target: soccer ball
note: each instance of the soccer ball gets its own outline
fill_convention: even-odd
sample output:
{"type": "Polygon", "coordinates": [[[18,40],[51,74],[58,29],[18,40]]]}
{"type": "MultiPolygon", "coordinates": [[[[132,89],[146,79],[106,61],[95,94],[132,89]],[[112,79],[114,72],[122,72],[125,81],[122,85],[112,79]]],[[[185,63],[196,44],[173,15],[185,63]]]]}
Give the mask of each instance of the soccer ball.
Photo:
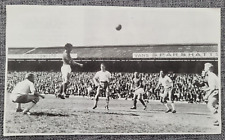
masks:
{"type": "Polygon", "coordinates": [[[120,23],[116,28],[117,31],[120,31],[122,29],[122,25],[120,23]]]}

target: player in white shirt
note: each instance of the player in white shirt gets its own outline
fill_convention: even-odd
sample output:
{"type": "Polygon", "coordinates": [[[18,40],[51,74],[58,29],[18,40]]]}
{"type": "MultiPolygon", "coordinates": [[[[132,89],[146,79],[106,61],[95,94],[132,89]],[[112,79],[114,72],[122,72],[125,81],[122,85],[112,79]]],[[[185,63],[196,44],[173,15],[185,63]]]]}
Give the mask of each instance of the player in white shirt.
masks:
{"type": "Polygon", "coordinates": [[[96,86],[98,86],[97,90],[97,94],[95,96],[95,101],[93,109],[97,108],[97,104],[99,99],[100,92],[105,92],[106,96],[106,105],[105,107],[108,111],[109,107],[109,91],[108,87],[111,77],[111,73],[107,71],[106,72],[105,65],[103,64],[100,65],[101,70],[96,73],[93,79],[94,82],[96,86]]]}
{"type": "Polygon", "coordinates": [[[159,81],[155,89],[156,91],[160,85],[162,85],[164,89],[164,90],[163,94],[160,95],[162,99],[163,100],[161,100],[163,104],[164,104],[167,109],[166,113],[173,111],[172,112],[172,113],[176,113],[174,101],[172,92],[173,86],[173,82],[170,77],[166,76],[168,75],[165,75],[163,71],[160,71],[159,81]],[[172,110],[168,107],[167,100],[168,97],[170,102],[171,102],[172,110]]]}
{"type": "Polygon", "coordinates": [[[69,84],[69,80],[71,71],[71,65],[79,65],[81,67],[84,65],[79,63],[78,63],[74,61],[73,60],[71,57],[70,53],[71,53],[73,45],[69,43],[68,42],[65,46],[65,51],[63,52],[63,56],[62,58],[63,64],[61,68],[62,78],[63,81],[61,86],[60,89],[60,93],[58,95],[61,99],[65,99],[66,92],[68,84],[69,84]]]}
{"type": "Polygon", "coordinates": [[[206,93],[205,97],[204,95],[204,100],[208,100],[207,105],[207,106],[212,114],[214,115],[212,116],[216,119],[214,123],[215,126],[219,126],[219,120],[220,122],[219,116],[218,109],[217,105],[219,104],[219,80],[217,75],[213,73],[213,65],[210,63],[205,63],[204,67],[205,75],[206,73],[205,79],[208,84],[208,88],[205,89],[206,93]]]}
{"type": "Polygon", "coordinates": [[[11,99],[13,103],[18,103],[18,106],[16,112],[21,112],[23,111],[24,114],[30,114],[29,111],[30,109],[34,107],[34,106],[39,100],[39,96],[43,98],[44,98],[44,94],[39,94],[35,91],[34,82],[34,75],[30,73],[29,73],[25,75],[25,80],[22,81],[17,84],[11,94],[11,99]],[[24,110],[22,110],[21,106],[22,103],[28,103],[31,102],[30,106],[24,110]]]}

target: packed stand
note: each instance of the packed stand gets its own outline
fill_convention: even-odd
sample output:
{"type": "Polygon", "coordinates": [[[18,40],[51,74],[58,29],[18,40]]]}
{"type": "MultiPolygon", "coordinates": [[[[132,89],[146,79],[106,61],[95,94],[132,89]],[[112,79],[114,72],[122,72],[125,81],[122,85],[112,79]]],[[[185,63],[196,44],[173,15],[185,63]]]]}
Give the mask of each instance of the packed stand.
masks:
{"type": "MultiPolygon", "coordinates": [[[[196,102],[202,102],[204,92],[199,85],[199,83],[203,83],[203,80],[201,76],[197,74],[169,74],[168,76],[172,79],[174,84],[173,89],[174,97],[176,101],[187,101],[191,103],[196,102]]],[[[93,97],[96,91],[96,88],[92,80],[95,73],[91,72],[72,72],[70,80],[69,87],[67,90],[67,94],[69,95],[84,96],[93,97]]],[[[132,93],[132,85],[133,73],[112,73],[112,80],[109,87],[110,92],[112,98],[122,98],[126,99],[128,98],[132,98],[133,94],[132,93]]],[[[60,72],[31,72],[36,76],[35,80],[35,84],[37,92],[41,93],[50,94],[58,94],[60,87],[62,81],[60,72]]],[[[144,98],[148,100],[160,100],[159,94],[163,92],[163,88],[161,87],[157,90],[154,90],[158,82],[159,78],[159,73],[141,73],[141,75],[145,92],[146,93],[144,98]]],[[[24,71],[25,72],[8,72],[7,79],[7,93],[11,93],[16,83],[17,83],[23,80],[25,75],[28,72],[24,71]]],[[[103,96],[105,95],[100,95],[103,96]]]]}

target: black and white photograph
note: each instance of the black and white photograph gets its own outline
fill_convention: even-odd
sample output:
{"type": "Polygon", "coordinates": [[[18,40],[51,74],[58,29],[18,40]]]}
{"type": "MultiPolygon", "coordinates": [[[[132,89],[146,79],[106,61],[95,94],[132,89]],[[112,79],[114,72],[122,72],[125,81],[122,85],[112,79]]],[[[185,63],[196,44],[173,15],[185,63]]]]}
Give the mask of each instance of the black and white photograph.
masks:
{"type": "Polygon", "coordinates": [[[221,8],[167,8],[100,6],[88,6],[6,5],[6,61],[5,80],[3,136],[51,135],[140,135],[163,134],[221,134],[221,40],[221,8]]]}

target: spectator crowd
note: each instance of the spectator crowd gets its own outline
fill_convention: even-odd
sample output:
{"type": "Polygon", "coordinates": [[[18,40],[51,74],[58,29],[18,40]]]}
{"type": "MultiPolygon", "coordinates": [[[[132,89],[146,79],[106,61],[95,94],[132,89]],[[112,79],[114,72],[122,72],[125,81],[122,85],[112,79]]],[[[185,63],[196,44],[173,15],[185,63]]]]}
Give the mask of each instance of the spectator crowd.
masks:
{"type": "MultiPolygon", "coordinates": [[[[172,92],[174,93],[174,97],[176,101],[186,101],[191,103],[196,102],[201,102],[203,97],[204,92],[199,85],[199,83],[203,83],[203,80],[200,74],[174,74],[172,73],[167,75],[173,80],[174,85],[172,92]]],[[[84,96],[90,96],[88,97],[94,96],[96,88],[92,80],[95,73],[91,72],[72,72],[71,75],[69,86],[67,90],[67,95],[84,96]]],[[[112,77],[109,88],[112,98],[122,98],[126,99],[128,98],[132,98],[132,85],[133,73],[112,73],[111,77],[112,77]]],[[[61,83],[62,81],[60,72],[55,72],[32,72],[35,76],[35,85],[37,92],[41,93],[50,94],[56,94],[59,92],[61,83]]],[[[159,73],[139,73],[143,81],[143,84],[146,95],[144,98],[146,99],[159,100],[160,98],[160,93],[163,92],[163,87],[160,87],[159,90],[154,90],[157,84],[159,79],[159,73]]],[[[7,92],[10,93],[18,82],[22,81],[27,71],[19,72],[13,71],[9,71],[7,77],[7,92]]],[[[100,95],[103,96],[105,95],[100,95]]]]}

